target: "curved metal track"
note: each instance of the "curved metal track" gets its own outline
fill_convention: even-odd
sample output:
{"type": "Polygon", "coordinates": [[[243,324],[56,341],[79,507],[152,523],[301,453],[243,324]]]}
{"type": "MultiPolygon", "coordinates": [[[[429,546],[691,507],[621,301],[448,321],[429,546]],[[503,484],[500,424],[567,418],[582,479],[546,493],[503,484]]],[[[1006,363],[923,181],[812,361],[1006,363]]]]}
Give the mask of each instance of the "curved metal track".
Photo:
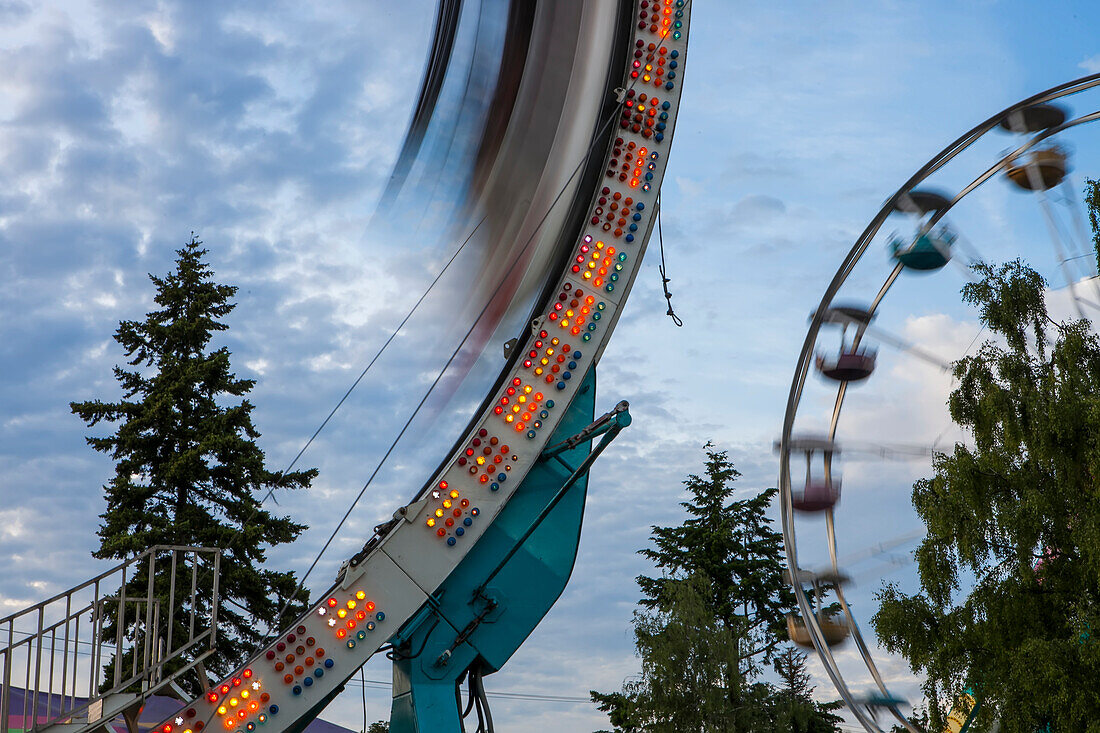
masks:
{"type": "MultiPolygon", "coordinates": [[[[507,265],[492,282],[506,302],[530,283],[549,281],[532,322],[518,342],[505,372],[453,449],[412,503],[399,508],[384,530],[342,568],[338,580],[312,608],[226,680],[153,730],[159,733],[197,733],[205,728],[296,731],[323,709],[349,679],[404,622],[420,610],[489,527],[538,458],[576,394],[582,377],[596,364],[614,328],[638,270],[657,211],[656,203],[679,107],[681,74],[686,57],[690,0],[632,0],[621,15],[619,2],[539,3],[516,100],[534,99],[545,86],[539,65],[561,48],[535,41],[561,37],[549,32],[565,12],[575,20],[572,56],[564,56],[566,83],[560,109],[553,109],[563,123],[542,127],[539,116],[510,115],[494,165],[482,168],[484,208],[498,218],[492,240],[511,244],[502,250],[507,265]],[[524,180],[510,159],[541,144],[546,159],[537,180],[524,180]],[[517,186],[528,192],[528,206],[520,212],[493,207],[492,197],[517,186]],[[629,40],[614,56],[611,50],[620,27],[629,40]],[[606,81],[609,67],[617,78],[618,95],[610,96],[606,81]],[[600,162],[595,177],[582,175],[589,158],[600,162]],[[554,256],[554,243],[567,242],[565,256],[554,256]]],[[[445,29],[456,12],[445,1],[437,27],[445,29]]],[[[451,53],[447,39],[436,43],[437,56],[451,53]]],[[[438,96],[436,81],[425,80],[425,88],[438,96]]]]}
{"type": "MultiPolygon", "coordinates": [[[[986,134],[1012,113],[1100,86],[1100,74],[1093,74],[1052,88],[1010,106],[965,133],[929,161],[888,199],[853,245],[835,274],[812,317],[799,357],[788,398],[779,445],[781,508],[781,519],[788,564],[792,579],[800,577],[792,501],[790,466],[792,434],[796,415],[813,358],[818,335],[826,314],[839,291],[887,218],[903,201],[907,194],[986,134]]],[[[882,730],[849,688],[825,639],[805,590],[800,583],[793,583],[801,614],[814,647],[836,689],[853,714],[868,732],[878,733],[882,730]]],[[[927,232],[955,205],[1006,167],[1011,160],[1061,131],[1100,119],[1100,112],[1094,112],[1041,132],[991,166],[966,186],[944,207],[936,211],[923,226],[918,236],[927,232]]],[[[888,701],[892,697],[877,667],[841,589],[837,587],[837,595],[857,649],[880,694],[888,701]]],[[[827,442],[834,440],[848,384],[841,381],[833,408],[827,442]]],[[[900,263],[892,270],[870,305],[868,314],[873,315],[902,270],[900,263]]],[[[837,574],[836,543],[832,509],[826,513],[826,530],[832,568],[837,574]]],[[[922,733],[907,721],[895,704],[885,706],[901,725],[914,733],[922,733]]]]}

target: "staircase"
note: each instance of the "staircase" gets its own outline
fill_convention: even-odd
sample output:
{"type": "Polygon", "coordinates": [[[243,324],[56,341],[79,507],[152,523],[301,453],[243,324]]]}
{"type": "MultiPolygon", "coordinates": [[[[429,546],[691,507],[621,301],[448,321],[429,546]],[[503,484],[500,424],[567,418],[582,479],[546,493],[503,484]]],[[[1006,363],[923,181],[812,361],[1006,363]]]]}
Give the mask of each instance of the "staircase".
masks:
{"type": "Polygon", "coordinates": [[[221,549],[158,545],[108,571],[36,605],[0,619],[0,733],[29,733],[47,728],[65,733],[110,732],[109,724],[121,716],[131,733],[137,733],[137,717],[146,697],[160,691],[179,697],[183,694],[176,683],[182,675],[197,669],[202,685],[207,681],[202,663],[214,650],[219,599],[218,589],[221,549]]]}

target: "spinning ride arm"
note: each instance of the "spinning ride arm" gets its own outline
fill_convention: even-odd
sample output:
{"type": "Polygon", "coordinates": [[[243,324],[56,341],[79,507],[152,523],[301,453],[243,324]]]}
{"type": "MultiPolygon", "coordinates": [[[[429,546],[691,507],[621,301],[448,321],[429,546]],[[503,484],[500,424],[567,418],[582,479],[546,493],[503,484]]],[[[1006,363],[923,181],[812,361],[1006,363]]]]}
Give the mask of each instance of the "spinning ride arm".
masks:
{"type": "MultiPolygon", "coordinates": [[[[226,680],[155,728],[155,733],[196,733],[211,725],[223,730],[299,731],[341,691],[345,682],[384,644],[403,630],[415,634],[417,618],[439,611],[441,590],[468,556],[500,521],[532,468],[553,463],[539,460],[553,435],[559,442],[578,432],[580,442],[591,438],[580,430],[591,421],[594,368],[616,324],[640,264],[653,224],[680,99],[680,77],[685,60],[690,0],[634,0],[617,8],[606,2],[539,4],[546,11],[535,19],[517,98],[523,98],[529,77],[537,81],[541,52],[534,40],[566,9],[582,7],[576,22],[598,24],[582,28],[578,38],[600,38],[609,50],[618,27],[630,40],[610,56],[611,74],[622,74],[612,93],[605,81],[608,58],[595,59],[577,47],[569,85],[599,96],[585,100],[566,95],[565,104],[581,121],[581,136],[568,118],[554,130],[541,180],[529,183],[531,206],[519,219],[500,217],[512,250],[505,253],[526,282],[548,281],[531,326],[514,347],[508,368],[431,480],[364,549],[342,567],[337,581],[312,608],[226,680]],[[543,243],[567,242],[567,257],[533,256],[543,243]],[[588,158],[596,162],[595,175],[583,175],[588,158]],[[593,78],[591,63],[605,64],[593,78]],[[570,409],[582,392],[586,401],[570,409]]],[[[528,116],[512,113],[500,145],[501,155],[521,150],[528,116]]],[[[483,197],[499,195],[511,177],[503,156],[488,174],[483,197]]],[[[530,629],[511,629],[517,647],[546,609],[530,620],[530,629]]],[[[501,544],[495,556],[509,559],[514,551],[515,542],[501,544]]],[[[515,293],[521,287],[505,277],[498,286],[515,293]]],[[[499,205],[487,200],[485,210],[501,213],[499,205]]],[[[606,430],[611,422],[594,427],[594,434],[606,430]]]]}

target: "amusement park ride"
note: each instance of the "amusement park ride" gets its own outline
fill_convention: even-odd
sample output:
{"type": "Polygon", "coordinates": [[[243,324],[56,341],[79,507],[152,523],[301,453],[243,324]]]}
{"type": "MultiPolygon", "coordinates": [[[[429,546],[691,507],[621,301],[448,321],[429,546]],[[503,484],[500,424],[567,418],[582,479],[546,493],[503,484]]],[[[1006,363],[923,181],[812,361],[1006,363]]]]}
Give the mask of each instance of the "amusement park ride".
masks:
{"type": "MultiPolygon", "coordinates": [[[[199,733],[203,731],[300,731],[332,701],[367,660],[385,646],[393,662],[392,732],[460,731],[464,713],[456,703],[458,684],[468,678],[481,729],[493,730],[480,678],[501,668],[551,607],[566,586],[576,555],[590,465],[631,420],[625,402],[595,418],[596,366],[626,302],[653,227],[680,101],[680,78],[686,58],[690,0],[562,1],[509,7],[499,71],[480,122],[488,131],[471,174],[495,247],[506,266],[495,270],[487,290],[507,301],[526,284],[540,291],[530,319],[512,343],[496,383],[433,476],[340,569],[336,581],[307,612],[268,641],[225,679],[209,685],[203,662],[213,651],[217,630],[219,549],[158,547],[67,592],[0,620],[0,733],[9,733],[13,718],[26,730],[74,733],[108,730],[120,715],[135,733],[138,713],[149,695],[176,695],[180,709],[151,729],[157,733],[199,733]],[[210,626],[168,617],[166,629],[187,628],[187,634],[159,636],[162,609],[152,589],[158,572],[172,578],[168,608],[208,609],[210,626]],[[148,593],[139,597],[107,596],[143,572],[149,579],[148,593]],[[196,669],[204,691],[196,697],[185,694],[181,678],[196,669]],[[515,190],[515,160],[524,161],[529,190],[515,190]],[[104,663],[126,657],[131,663],[113,665],[113,677],[104,679],[104,663]]],[[[406,147],[412,157],[437,102],[464,2],[441,0],[432,55],[406,147]]],[[[497,314],[487,306],[475,321],[497,314]]],[[[474,335],[487,340],[491,326],[474,335]]]]}
{"type": "MultiPolygon", "coordinates": [[[[475,284],[502,302],[535,290],[530,317],[505,350],[507,360],[488,394],[429,480],[341,567],[334,583],[306,613],[284,627],[222,681],[210,683],[203,664],[213,651],[217,629],[219,548],[159,547],[44,602],[0,620],[0,733],[19,729],[44,733],[107,732],[120,716],[134,733],[140,708],[154,694],[175,696],[180,708],[152,728],[153,733],[298,732],[321,713],[369,658],[384,648],[393,662],[392,732],[459,731],[472,707],[479,711],[479,730],[493,730],[481,678],[502,668],[563,592],[576,558],[589,468],[631,419],[625,402],[595,417],[596,367],[627,300],[659,211],[658,197],[678,116],[691,0],[561,0],[538,4],[510,3],[499,29],[499,71],[482,91],[483,103],[460,114],[482,136],[467,173],[499,264],[475,284]],[[149,578],[148,592],[135,598],[109,595],[137,576],[149,578]],[[172,578],[167,608],[152,590],[158,573],[172,578]],[[204,687],[201,696],[186,695],[183,676],[195,675],[204,687]],[[183,620],[171,617],[178,605],[206,612],[183,620]],[[457,691],[465,679],[471,692],[465,712],[457,691]]],[[[879,356],[865,341],[892,342],[871,325],[892,285],[907,272],[944,269],[962,245],[944,217],[968,194],[999,175],[1040,197],[1063,269],[1073,253],[1046,193],[1065,184],[1069,163],[1053,135],[1100,118],[1100,112],[1069,120],[1056,100],[1100,85],[1099,74],[1053,88],[1005,109],[950,144],[890,197],[843,260],[811,320],[794,376],[779,443],[782,528],[799,614],[787,620],[791,640],[814,649],[852,714],[869,731],[880,731],[875,715],[886,711],[915,733],[876,666],[844,595],[848,579],[837,559],[834,511],[840,498],[838,426],[848,387],[872,378],[879,356]],[[890,216],[906,217],[914,235],[887,242],[895,264],[883,285],[865,306],[833,302],[857,264],[890,216]],[[922,182],[995,128],[1020,136],[1021,144],[950,197],[920,188],[922,182]],[[811,368],[837,387],[826,434],[795,433],[800,402],[811,368]],[[796,514],[824,517],[830,563],[822,570],[803,569],[798,552],[796,514]],[[855,696],[841,674],[832,649],[852,639],[875,685],[872,695],[855,696]],[[821,327],[840,327],[840,351],[818,352],[821,327]],[[839,616],[826,611],[830,596],[840,604],[839,616]],[[805,480],[793,481],[794,466],[805,467],[805,480]]],[[[455,49],[455,27],[466,3],[440,0],[434,43],[416,111],[387,196],[396,198],[430,126],[455,49]]],[[[488,306],[475,316],[472,339],[488,342],[503,306],[488,306]]],[[[1074,293],[1074,303],[1099,307],[1074,293]]]]}
{"type": "MultiPolygon", "coordinates": [[[[1070,119],[1058,100],[1100,86],[1100,75],[1092,75],[1053,88],[1006,108],[957,139],[919,170],[888,199],[857,240],[832,279],[811,318],[791,386],[779,442],[781,513],[789,575],[798,600],[799,614],[788,618],[790,639],[815,651],[847,707],[868,732],[881,731],[876,716],[886,712],[907,730],[921,733],[900,711],[908,703],[891,692],[861,632],[844,591],[852,580],[839,565],[834,512],[840,499],[839,456],[847,450],[836,437],[849,389],[872,378],[878,358],[867,343],[871,338],[949,371],[950,362],[870,324],[883,310],[884,298],[900,278],[942,270],[967,248],[945,216],[984,184],[1003,178],[1012,189],[1036,195],[1066,289],[1078,314],[1084,316],[1084,307],[1100,310],[1100,294],[1092,266],[1075,274],[1073,269],[1091,261],[1092,244],[1069,176],[1070,164],[1067,149],[1053,142],[1056,135],[1100,119],[1100,111],[1070,119]],[[957,193],[948,196],[927,188],[929,178],[988,135],[1014,135],[1020,144],[975,176],[969,171],[957,193]],[[884,243],[893,263],[881,287],[861,304],[846,299],[869,278],[852,276],[856,267],[891,216],[905,221],[910,235],[888,237],[884,243]],[[826,432],[796,432],[796,422],[822,424],[816,415],[799,415],[810,370],[815,368],[826,382],[836,386],[831,410],[825,417],[826,432]],[[855,695],[841,670],[833,650],[852,639],[871,680],[872,693],[855,695]],[[819,570],[803,569],[798,540],[823,517],[828,562],[819,570]],[[840,326],[840,348],[819,345],[822,328],[840,326]],[[1077,291],[1088,280],[1096,293],[1086,297],[1077,291]]],[[[981,704],[980,695],[967,694],[950,717],[948,732],[968,731],[981,704]]]]}

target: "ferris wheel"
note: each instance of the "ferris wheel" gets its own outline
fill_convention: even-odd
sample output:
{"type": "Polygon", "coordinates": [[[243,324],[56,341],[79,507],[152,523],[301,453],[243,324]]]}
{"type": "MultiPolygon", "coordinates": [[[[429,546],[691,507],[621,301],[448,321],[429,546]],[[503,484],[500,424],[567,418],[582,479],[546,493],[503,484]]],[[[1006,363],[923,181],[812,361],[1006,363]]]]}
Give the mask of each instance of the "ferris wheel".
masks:
{"type": "MultiPolygon", "coordinates": [[[[853,576],[840,559],[844,535],[840,467],[842,458],[906,456],[920,458],[919,475],[927,475],[934,439],[893,447],[879,440],[850,440],[841,418],[859,407],[860,391],[878,377],[896,383],[905,363],[923,363],[947,380],[953,363],[980,340],[977,332],[962,353],[945,354],[898,331],[905,323],[897,313],[927,312],[930,294],[945,295],[972,276],[969,265],[984,260],[985,242],[966,227],[968,205],[983,195],[1013,198],[1003,207],[1022,217],[1026,207],[1032,239],[1044,241],[1048,283],[1056,283],[1075,315],[1082,318],[1100,311],[1100,297],[1083,210],[1075,194],[1071,148],[1060,142],[1100,117],[1100,110],[1072,117],[1066,98],[1100,86],[1100,73],[1054,87],[1004,109],[962,135],[922,167],[885,202],[844,257],[811,318],[793,377],[779,442],[781,518],[788,563],[788,577],[797,597],[799,613],[787,618],[791,641],[813,650],[854,718],[869,732],[882,731],[879,718],[885,715],[913,733],[923,733],[902,712],[913,702],[898,696],[872,651],[875,643],[862,632],[850,596],[853,576]],[[850,644],[856,653],[841,661],[839,649],[850,644]],[[893,370],[882,376],[885,355],[893,370]],[[882,315],[901,326],[882,326],[882,315]]],[[[863,484],[845,488],[864,499],[868,471],[861,471],[863,484]]],[[[955,732],[966,722],[963,711],[953,724],[955,732]]]]}

